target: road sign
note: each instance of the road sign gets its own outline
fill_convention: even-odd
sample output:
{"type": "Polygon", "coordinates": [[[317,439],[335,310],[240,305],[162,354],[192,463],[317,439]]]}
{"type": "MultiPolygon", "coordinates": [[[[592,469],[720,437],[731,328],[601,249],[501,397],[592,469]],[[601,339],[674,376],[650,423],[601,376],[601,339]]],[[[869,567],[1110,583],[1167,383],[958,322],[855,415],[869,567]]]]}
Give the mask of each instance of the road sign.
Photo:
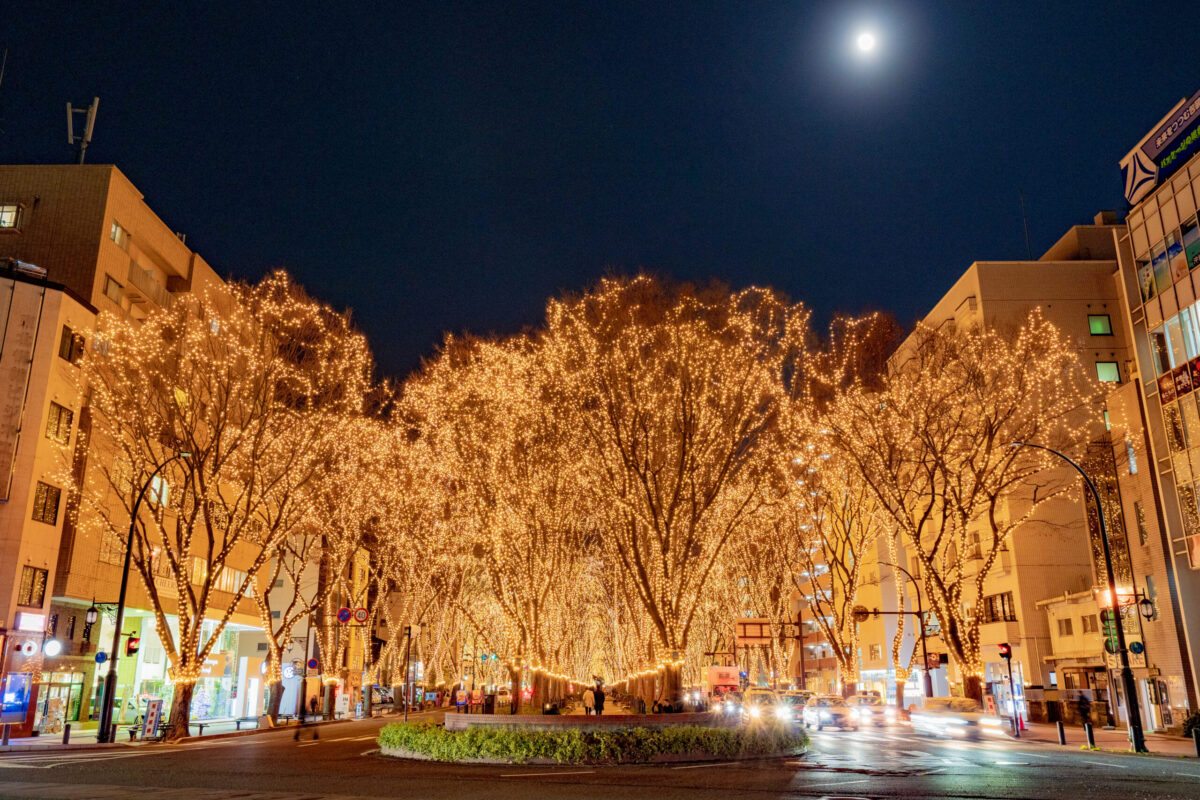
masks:
{"type": "Polygon", "coordinates": [[[354,611],[354,619],[357,623],[361,624],[366,622],[369,616],[367,609],[360,607],[354,611]]]}
{"type": "Polygon", "coordinates": [[[1141,655],[1144,651],[1144,646],[1142,642],[1136,640],[1129,643],[1128,647],[1131,653],[1135,655],[1141,655]]]}
{"type": "Polygon", "coordinates": [[[312,658],[308,660],[307,665],[308,669],[312,669],[313,670],[318,669],[319,665],[317,658],[312,658]]]}
{"type": "Polygon", "coordinates": [[[97,664],[102,664],[106,662],[107,658],[107,653],[103,651],[99,651],[95,654],[94,659],[97,664]]]}
{"type": "Polygon", "coordinates": [[[346,607],[341,607],[337,614],[337,618],[340,622],[345,623],[349,622],[352,617],[352,613],[350,609],[346,607]]]}

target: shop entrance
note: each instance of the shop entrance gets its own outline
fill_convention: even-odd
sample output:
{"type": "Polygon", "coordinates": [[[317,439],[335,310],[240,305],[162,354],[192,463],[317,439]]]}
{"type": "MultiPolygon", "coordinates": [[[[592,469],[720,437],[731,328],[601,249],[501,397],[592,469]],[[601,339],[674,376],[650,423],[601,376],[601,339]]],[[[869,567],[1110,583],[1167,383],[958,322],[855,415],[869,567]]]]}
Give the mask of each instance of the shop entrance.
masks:
{"type": "Polygon", "coordinates": [[[55,672],[42,674],[42,681],[39,691],[34,720],[34,729],[43,734],[56,734],[61,732],[64,724],[79,721],[84,682],[82,672],[55,672]]]}

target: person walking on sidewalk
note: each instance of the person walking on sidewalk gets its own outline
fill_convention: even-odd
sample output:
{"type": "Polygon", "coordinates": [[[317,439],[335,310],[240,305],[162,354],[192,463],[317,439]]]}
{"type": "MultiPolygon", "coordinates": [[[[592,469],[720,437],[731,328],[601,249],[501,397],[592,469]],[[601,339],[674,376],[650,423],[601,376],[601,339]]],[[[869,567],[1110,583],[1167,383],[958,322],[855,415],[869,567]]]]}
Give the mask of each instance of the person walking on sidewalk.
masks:
{"type": "Polygon", "coordinates": [[[602,715],[606,696],[601,685],[597,685],[594,695],[595,714],[602,715]]]}
{"type": "Polygon", "coordinates": [[[588,687],[583,694],[583,702],[585,711],[585,715],[592,715],[595,710],[595,695],[592,688],[588,687]]]}
{"type": "MultiPolygon", "coordinates": [[[[299,724],[294,735],[294,741],[299,741],[301,738],[301,733],[309,727],[309,722],[305,715],[301,714],[299,716],[299,724]]],[[[319,739],[319,732],[314,724],[312,739],[315,740],[319,739]]],[[[314,696],[313,700],[315,705],[316,698],[314,696]]]]}

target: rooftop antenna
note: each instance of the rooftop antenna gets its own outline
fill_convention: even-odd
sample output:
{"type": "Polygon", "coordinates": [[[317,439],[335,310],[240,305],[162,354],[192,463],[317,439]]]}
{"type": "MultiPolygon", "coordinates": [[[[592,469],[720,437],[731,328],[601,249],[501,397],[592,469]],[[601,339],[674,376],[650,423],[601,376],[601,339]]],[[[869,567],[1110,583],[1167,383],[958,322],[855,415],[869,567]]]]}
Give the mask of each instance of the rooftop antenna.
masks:
{"type": "Polygon", "coordinates": [[[1019,189],[1019,197],[1024,229],[1026,248],[1027,246],[1027,259],[1033,262],[1027,215],[1023,195],[1023,191],[1019,189]]]}
{"type": "Polygon", "coordinates": [[[92,103],[85,109],[73,109],[70,102],[66,103],[68,130],[68,139],[71,146],[78,144],[78,164],[84,164],[86,150],[91,141],[99,101],[99,97],[94,97],[92,103]],[[74,135],[74,114],[85,114],[84,130],[80,136],[74,135]]]}

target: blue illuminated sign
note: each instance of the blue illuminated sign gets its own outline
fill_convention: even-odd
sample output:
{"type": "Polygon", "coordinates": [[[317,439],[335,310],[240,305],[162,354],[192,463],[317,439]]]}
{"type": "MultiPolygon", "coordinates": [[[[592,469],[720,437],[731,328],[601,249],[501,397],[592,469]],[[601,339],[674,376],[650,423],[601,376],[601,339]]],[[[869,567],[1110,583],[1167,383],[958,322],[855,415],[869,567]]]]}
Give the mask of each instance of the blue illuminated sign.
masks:
{"type": "Polygon", "coordinates": [[[1200,151],[1200,90],[1191,97],[1180,101],[1153,130],[1144,137],[1138,144],[1120,163],[1126,199],[1132,204],[1137,203],[1187,161],[1191,156],[1200,151]]]}

